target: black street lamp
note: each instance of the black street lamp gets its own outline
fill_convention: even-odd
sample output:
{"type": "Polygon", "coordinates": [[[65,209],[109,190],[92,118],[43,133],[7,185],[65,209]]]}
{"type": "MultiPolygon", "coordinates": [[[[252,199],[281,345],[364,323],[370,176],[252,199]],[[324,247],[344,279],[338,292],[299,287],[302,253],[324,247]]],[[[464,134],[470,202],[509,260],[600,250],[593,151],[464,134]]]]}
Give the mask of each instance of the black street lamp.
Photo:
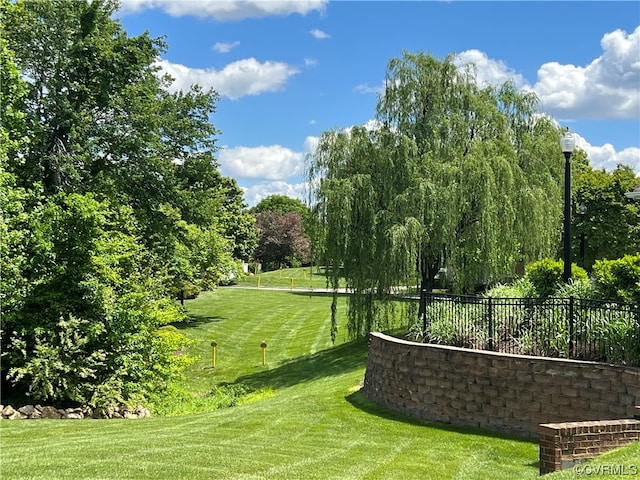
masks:
{"type": "Polygon", "coordinates": [[[571,276],[571,180],[570,159],[575,146],[575,136],[567,130],[562,137],[560,141],[561,148],[565,158],[565,171],[564,194],[564,268],[563,279],[565,283],[569,283],[571,276]]]}

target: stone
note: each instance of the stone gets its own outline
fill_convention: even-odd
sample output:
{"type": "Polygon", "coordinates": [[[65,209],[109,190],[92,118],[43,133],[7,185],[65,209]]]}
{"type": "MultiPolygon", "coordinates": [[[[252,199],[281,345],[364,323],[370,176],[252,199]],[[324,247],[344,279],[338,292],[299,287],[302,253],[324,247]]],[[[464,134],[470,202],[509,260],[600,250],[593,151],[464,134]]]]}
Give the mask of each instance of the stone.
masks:
{"type": "Polygon", "coordinates": [[[27,416],[31,416],[34,412],[35,411],[35,407],[32,405],[26,405],[18,409],[18,411],[27,416]]]}
{"type": "Polygon", "coordinates": [[[62,418],[62,416],[58,410],[53,407],[49,406],[44,406],[46,407],[42,407],[41,416],[41,418],[46,419],[58,419],[62,418]]]}
{"type": "Polygon", "coordinates": [[[138,418],[147,418],[151,416],[150,411],[144,407],[140,405],[139,404],[136,408],[135,412],[138,418]]]}
{"type": "Polygon", "coordinates": [[[19,411],[15,411],[14,409],[14,412],[8,417],[7,417],[9,420],[24,419],[28,417],[19,411]]]}
{"type": "Polygon", "coordinates": [[[81,413],[80,413],[70,412],[72,413],[68,413],[64,418],[69,419],[82,419],[84,418],[81,413]]]}
{"type": "Polygon", "coordinates": [[[2,417],[6,417],[7,418],[11,416],[15,411],[13,407],[10,405],[8,405],[4,407],[1,413],[2,417]]]}

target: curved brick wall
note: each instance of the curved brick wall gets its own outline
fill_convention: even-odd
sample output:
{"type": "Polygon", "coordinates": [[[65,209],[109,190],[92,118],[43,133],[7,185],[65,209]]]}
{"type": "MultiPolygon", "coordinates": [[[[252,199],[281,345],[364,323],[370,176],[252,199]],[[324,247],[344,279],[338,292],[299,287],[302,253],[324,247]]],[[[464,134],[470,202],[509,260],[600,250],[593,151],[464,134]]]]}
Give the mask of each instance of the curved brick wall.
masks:
{"type": "Polygon", "coordinates": [[[538,437],[538,426],[542,423],[633,418],[635,405],[640,405],[640,369],[598,363],[507,354],[411,342],[372,332],[363,391],[367,398],[391,409],[417,418],[454,424],[474,426],[529,437],[538,437]]]}

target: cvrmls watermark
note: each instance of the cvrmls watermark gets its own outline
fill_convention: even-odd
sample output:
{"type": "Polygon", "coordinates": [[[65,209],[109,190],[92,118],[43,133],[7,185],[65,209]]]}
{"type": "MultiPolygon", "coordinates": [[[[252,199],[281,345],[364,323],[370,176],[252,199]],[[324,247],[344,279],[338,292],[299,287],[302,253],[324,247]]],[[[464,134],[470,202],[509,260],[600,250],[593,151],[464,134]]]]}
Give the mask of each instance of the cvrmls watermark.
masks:
{"type": "Polygon", "coordinates": [[[637,476],[640,472],[640,468],[635,464],[626,465],[622,464],[604,464],[590,465],[578,464],[573,467],[574,472],[578,475],[583,475],[587,476],[592,475],[618,475],[637,476]]]}

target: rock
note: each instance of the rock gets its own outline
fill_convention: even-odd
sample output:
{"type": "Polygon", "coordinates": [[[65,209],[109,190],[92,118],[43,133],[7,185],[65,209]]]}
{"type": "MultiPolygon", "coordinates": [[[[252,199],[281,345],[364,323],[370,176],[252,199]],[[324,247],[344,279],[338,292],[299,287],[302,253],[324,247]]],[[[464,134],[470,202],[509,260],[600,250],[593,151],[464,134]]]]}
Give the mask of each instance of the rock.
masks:
{"type": "Polygon", "coordinates": [[[31,405],[26,405],[21,407],[17,410],[10,405],[0,405],[0,418],[11,419],[75,419],[96,418],[107,419],[111,418],[130,419],[145,418],[151,416],[150,411],[140,404],[134,410],[124,405],[119,407],[111,405],[94,409],[88,406],[60,409],[51,406],[31,405]]]}
{"type": "Polygon", "coordinates": [[[28,417],[19,411],[15,411],[14,409],[14,412],[8,417],[7,417],[9,420],[24,419],[28,417]]]}
{"type": "Polygon", "coordinates": [[[150,411],[144,407],[140,405],[138,405],[135,411],[138,418],[147,418],[151,416],[150,411]]]}
{"type": "Polygon", "coordinates": [[[103,419],[108,418],[108,417],[104,408],[99,407],[93,410],[92,418],[97,419],[103,419]]]}
{"type": "Polygon", "coordinates": [[[34,413],[35,409],[36,408],[32,405],[26,405],[22,407],[17,410],[26,416],[29,417],[34,413]]]}
{"type": "Polygon", "coordinates": [[[11,405],[8,405],[4,407],[1,413],[2,417],[6,417],[7,418],[12,415],[15,411],[11,405]]]}
{"type": "Polygon", "coordinates": [[[44,406],[46,407],[42,407],[41,416],[41,418],[46,419],[57,419],[62,418],[62,414],[56,409],[54,407],[48,406],[44,406]]]}

